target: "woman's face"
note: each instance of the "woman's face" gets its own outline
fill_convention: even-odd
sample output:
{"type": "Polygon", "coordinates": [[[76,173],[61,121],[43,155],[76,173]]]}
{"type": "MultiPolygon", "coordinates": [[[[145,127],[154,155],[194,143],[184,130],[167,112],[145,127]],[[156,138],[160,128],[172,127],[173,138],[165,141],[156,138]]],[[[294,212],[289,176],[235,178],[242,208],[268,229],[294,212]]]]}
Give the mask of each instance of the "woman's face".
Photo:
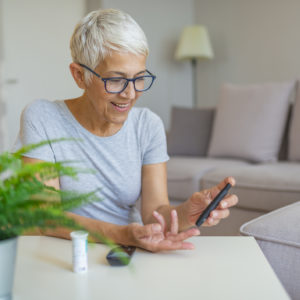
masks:
{"type": "MultiPolygon", "coordinates": [[[[107,123],[112,123],[116,125],[120,125],[124,123],[127,118],[129,112],[141,94],[141,92],[136,92],[132,82],[129,82],[125,90],[120,93],[114,94],[108,93],[105,89],[104,82],[99,78],[93,75],[92,81],[85,91],[85,95],[97,114],[97,118],[100,118],[107,123]]],[[[103,78],[114,77],[134,78],[143,75],[146,69],[146,56],[142,55],[136,55],[129,53],[112,52],[114,53],[109,56],[96,67],[95,71],[103,78]]]]}

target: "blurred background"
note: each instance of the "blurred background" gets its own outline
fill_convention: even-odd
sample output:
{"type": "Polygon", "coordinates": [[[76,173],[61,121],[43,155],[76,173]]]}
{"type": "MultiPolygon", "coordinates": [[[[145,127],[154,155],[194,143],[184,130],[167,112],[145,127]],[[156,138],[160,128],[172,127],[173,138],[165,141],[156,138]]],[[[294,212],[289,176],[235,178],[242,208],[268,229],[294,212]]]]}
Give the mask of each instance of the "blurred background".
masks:
{"type": "Polygon", "coordinates": [[[117,8],[128,12],[143,28],[148,39],[150,50],[147,68],[157,76],[157,80],[152,88],[139,99],[137,106],[146,106],[161,116],[167,130],[170,125],[171,106],[196,107],[209,107],[217,105],[220,85],[225,82],[238,83],[253,83],[289,81],[300,77],[300,17],[300,0],[162,0],[0,0],[0,96],[1,132],[0,151],[9,149],[14,142],[19,129],[19,120],[22,109],[34,99],[40,98],[52,100],[78,97],[82,92],[74,83],[69,70],[70,59],[69,42],[74,27],[81,17],[93,10],[101,8],[117,8]],[[204,25],[208,32],[214,55],[212,59],[197,59],[196,72],[193,74],[191,59],[177,61],[174,56],[181,33],[186,26],[195,24],[204,25]],[[196,96],[196,105],[193,103],[196,96]]]}

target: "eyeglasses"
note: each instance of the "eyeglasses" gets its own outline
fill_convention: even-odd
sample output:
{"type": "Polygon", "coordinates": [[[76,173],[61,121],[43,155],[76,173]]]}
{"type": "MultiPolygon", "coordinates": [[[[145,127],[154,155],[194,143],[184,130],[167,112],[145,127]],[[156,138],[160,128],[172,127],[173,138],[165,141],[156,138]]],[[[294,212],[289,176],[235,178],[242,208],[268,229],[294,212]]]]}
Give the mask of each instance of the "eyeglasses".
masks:
{"type": "Polygon", "coordinates": [[[133,82],[134,87],[135,91],[140,92],[146,91],[146,90],[150,89],[153,83],[156,78],[157,77],[150,72],[151,71],[146,70],[147,74],[147,75],[140,76],[133,78],[116,77],[104,78],[87,66],[79,63],[79,65],[93,73],[96,76],[101,79],[104,83],[105,88],[106,92],[114,94],[120,93],[124,91],[128,85],[129,82],[133,82]]]}

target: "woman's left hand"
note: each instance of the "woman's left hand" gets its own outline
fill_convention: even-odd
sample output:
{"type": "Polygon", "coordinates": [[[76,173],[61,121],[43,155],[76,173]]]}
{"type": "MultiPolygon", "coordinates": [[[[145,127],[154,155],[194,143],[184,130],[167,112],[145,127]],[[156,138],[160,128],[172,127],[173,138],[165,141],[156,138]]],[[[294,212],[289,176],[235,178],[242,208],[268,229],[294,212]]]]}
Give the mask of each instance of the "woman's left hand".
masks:
{"type": "MultiPolygon", "coordinates": [[[[216,186],[209,189],[194,193],[184,204],[185,208],[185,212],[188,222],[187,226],[194,226],[197,220],[201,214],[210,203],[225,186],[229,182],[233,187],[235,184],[235,179],[232,177],[227,177],[221,182],[216,186]]],[[[229,215],[229,208],[237,204],[238,200],[237,196],[233,194],[228,194],[219,204],[216,209],[211,212],[209,216],[203,224],[203,226],[208,226],[217,225],[221,219],[227,218],[229,215]]]]}
{"type": "Polygon", "coordinates": [[[158,222],[142,226],[138,224],[134,223],[129,225],[133,241],[132,245],[145,249],[149,251],[154,252],[173,250],[194,249],[193,243],[185,241],[185,240],[193,236],[199,235],[200,233],[198,228],[191,228],[183,232],[179,232],[178,219],[176,210],[171,210],[171,222],[170,231],[167,230],[166,221],[163,215],[162,215],[156,211],[153,212],[153,216],[158,222]]]}

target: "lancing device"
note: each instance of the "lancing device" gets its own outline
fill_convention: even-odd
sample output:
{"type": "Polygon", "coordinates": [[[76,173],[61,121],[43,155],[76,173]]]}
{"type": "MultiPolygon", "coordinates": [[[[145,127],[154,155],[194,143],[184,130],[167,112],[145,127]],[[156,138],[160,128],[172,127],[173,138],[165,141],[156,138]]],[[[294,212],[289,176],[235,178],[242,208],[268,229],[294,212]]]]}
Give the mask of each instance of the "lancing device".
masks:
{"type": "Polygon", "coordinates": [[[220,202],[226,195],[231,187],[231,185],[229,182],[219,193],[215,198],[207,207],[204,211],[199,217],[196,222],[196,224],[198,227],[202,225],[208,217],[212,210],[213,210],[217,207],[220,202]]]}
{"type": "Polygon", "coordinates": [[[108,262],[111,266],[124,266],[129,264],[132,256],[134,253],[136,249],[136,247],[130,246],[123,246],[123,245],[112,249],[107,255],[106,258],[108,262]]]}

